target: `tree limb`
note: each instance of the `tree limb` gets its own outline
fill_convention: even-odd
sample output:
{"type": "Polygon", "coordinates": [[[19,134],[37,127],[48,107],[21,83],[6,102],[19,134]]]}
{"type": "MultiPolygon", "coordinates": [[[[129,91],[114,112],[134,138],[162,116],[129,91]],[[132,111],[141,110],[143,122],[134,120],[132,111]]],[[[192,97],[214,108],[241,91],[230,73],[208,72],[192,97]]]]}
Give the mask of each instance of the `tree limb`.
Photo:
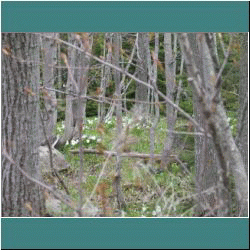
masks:
{"type": "MultiPolygon", "coordinates": [[[[135,158],[148,159],[150,158],[150,154],[141,153],[133,152],[125,152],[127,153],[122,153],[121,152],[120,157],[128,157],[135,158]]],[[[95,149],[86,149],[87,148],[83,149],[83,151],[84,153],[97,154],[108,156],[117,156],[117,152],[113,151],[99,151],[95,149]]],[[[154,159],[156,160],[160,160],[162,155],[160,154],[154,154],[154,159]]],[[[69,151],[73,154],[78,154],[79,152],[79,150],[71,150],[69,151]]],[[[171,158],[174,159],[175,159],[175,157],[174,155],[170,155],[171,158]]]]}

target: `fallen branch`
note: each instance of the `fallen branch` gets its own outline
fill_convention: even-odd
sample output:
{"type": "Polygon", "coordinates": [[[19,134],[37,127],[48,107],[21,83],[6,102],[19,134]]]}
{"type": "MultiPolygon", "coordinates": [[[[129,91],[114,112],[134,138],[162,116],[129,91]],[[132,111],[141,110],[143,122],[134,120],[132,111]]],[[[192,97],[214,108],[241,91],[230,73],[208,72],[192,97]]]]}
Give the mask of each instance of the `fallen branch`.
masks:
{"type": "MultiPolygon", "coordinates": [[[[101,151],[94,149],[86,149],[87,148],[83,149],[83,151],[84,153],[97,154],[108,156],[117,156],[117,152],[113,151],[101,151]]],[[[121,153],[120,156],[123,157],[139,158],[144,159],[150,159],[150,154],[141,153],[131,152],[127,152],[125,153],[121,153]]],[[[154,154],[153,159],[156,160],[161,160],[162,155],[160,154],[154,154]]],[[[69,151],[73,154],[79,154],[79,150],[71,150],[69,151]]],[[[175,156],[173,155],[169,156],[173,159],[175,159],[175,156]]]]}

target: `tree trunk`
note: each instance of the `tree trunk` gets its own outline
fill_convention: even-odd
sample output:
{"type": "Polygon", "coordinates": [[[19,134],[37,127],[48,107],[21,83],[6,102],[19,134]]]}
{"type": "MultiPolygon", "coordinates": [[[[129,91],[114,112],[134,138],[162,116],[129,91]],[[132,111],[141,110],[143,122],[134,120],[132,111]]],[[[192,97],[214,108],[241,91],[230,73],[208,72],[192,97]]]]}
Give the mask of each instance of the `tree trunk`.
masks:
{"type": "MultiPolygon", "coordinates": [[[[59,140],[57,145],[55,146],[57,147],[65,144],[67,140],[71,140],[73,138],[74,128],[73,109],[73,101],[74,97],[73,96],[69,94],[70,95],[66,95],[66,101],[65,122],[65,129],[63,137],[59,140]]],[[[74,69],[76,65],[76,52],[74,48],[70,47],[68,49],[68,73],[67,78],[66,91],[69,93],[76,93],[76,90],[73,82],[75,81],[74,78],[74,69]]],[[[68,36],[69,43],[71,43],[75,45],[76,41],[75,40],[75,36],[73,33],[69,33],[68,36]]]]}
{"type": "MultiPolygon", "coordinates": [[[[44,63],[43,68],[43,79],[44,81],[43,86],[46,87],[53,89],[54,87],[54,79],[55,75],[54,73],[55,71],[54,66],[56,65],[57,57],[56,59],[57,49],[54,38],[58,37],[58,33],[45,33],[45,35],[50,36],[51,36],[51,39],[47,38],[43,38],[43,42],[42,55],[44,63]]],[[[44,111],[46,118],[44,121],[45,128],[46,132],[46,136],[49,140],[51,142],[54,132],[57,120],[57,112],[56,105],[57,107],[56,93],[53,91],[46,91],[43,96],[44,103],[45,109],[44,111]]],[[[41,144],[44,144],[46,140],[44,134],[42,134],[42,140],[41,144]]]]}
{"type": "Polygon", "coordinates": [[[16,164],[11,163],[3,153],[2,156],[2,216],[18,217],[29,216],[40,216],[44,214],[45,210],[45,204],[43,196],[43,192],[39,186],[25,177],[18,168],[20,168],[30,176],[38,180],[41,179],[39,167],[39,155],[38,151],[39,143],[39,85],[40,73],[39,66],[40,62],[39,53],[39,40],[37,35],[30,33],[4,33],[2,36],[2,49],[4,53],[2,55],[2,150],[7,153],[16,164]]]}
{"type": "Polygon", "coordinates": [[[248,177],[248,140],[247,142],[248,134],[248,35],[249,34],[245,33],[242,38],[241,45],[241,50],[240,71],[240,93],[239,91],[240,104],[238,122],[238,127],[237,144],[242,156],[243,161],[245,165],[245,169],[248,177]]]}
{"type": "MultiPolygon", "coordinates": [[[[72,140],[78,133],[79,126],[82,126],[83,122],[85,118],[86,104],[86,99],[82,98],[85,97],[87,93],[89,64],[90,60],[84,53],[73,48],[69,46],[68,51],[68,59],[67,57],[66,62],[68,69],[68,77],[66,89],[69,94],[66,97],[65,127],[64,135],[57,143],[56,147],[63,145],[68,141],[72,140]]],[[[92,44],[90,44],[89,33],[81,33],[81,35],[71,34],[70,32],[69,37],[69,43],[73,44],[78,47],[85,50],[87,53],[91,53],[92,44]]]]}
{"type": "MultiPolygon", "coordinates": [[[[152,114],[154,118],[153,119],[153,123],[151,128],[150,129],[150,165],[153,166],[153,162],[155,157],[154,153],[155,149],[155,130],[159,120],[160,116],[159,107],[157,102],[159,102],[159,98],[157,92],[156,94],[154,90],[152,90],[152,101],[156,101],[154,102],[156,103],[151,106],[154,107],[155,111],[155,115],[153,111],[152,114]]],[[[158,62],[159,42],[159,33],[155,33],[155,49],[153,57],[153,70],[152,74],[153,76],[152,83],[155,87],[157,84],[157,66],[158,62]]]]}
{"type": "MultiPolygon", "coordinates": [[[[147,50],[148,33],[143,33],[139,32],[138,35],[137,61],[138,71],[138,78],[143,81],[146,82],[148,81],[148,73],[147,57],[147,53],[146,48],[147,50]]],[[[136,83],[136,100],[142,101],[146,101],[147,100],[148,88],[140,83],[136,83]]],[[[139,113],[142,114],[146,112],[146,105],[141,103],[136,103],[136,107],[139,113]]]]}
{"type": "MultiPolygon", "coordinates": [[[[81,126],[81,125],[85,119],[86,113],[86,99],[81,98],[85,97],[87,93],[88,83],[88,75],[90,62],[90,58],[85,55],[84,53],[77,51],[77,60],[76,64],[79,68],[80,69],[76,69],[75,74],[76,83],[78,84],[79,88],[77,95],[81,97],[77,99],[76,108],[76,110],[73,110],[73,114],[75,118],[76,129],[78,130],[79,126],[81,126]]],[[[90,38],[88,33],[81,33],[81,41],[79,45],[79,47],[85,50],[86,52],[91,53],[92,45],[90,41],[90,38]]]]}
{"type": "MultiPolygon", "coordinates": [[[[114,78],[116,89],[115,93],[116,97],[119,100],[115,100],[116,102],[116,120],[117,146],[119,143],[120,138],[122,131],[122,108],[121,110],[122,104],[121,100],[120,72],[119,72],[115,70],[114,73],[114,78]]],[[[121,185],[121,160],[120,155],[121,153],[118,146],[117,149],[117,154],[116,171],[114,181],[114,185],[116,193],[118,205],[119,210],[120,209],[124,208],[125,204],[124,196],[123,195],[121,185]]],[[[120,48],[120,34],[118,33],[114,33],[114,65],[118,66],[119,68],[120,48]]]]}
{"type": "MultiPolygon", "coordinates": [[[[167,96],[173,103],[174,101],[175,79],[175,58],[173,58],[172,49],[171,37],[171,33],[164,33],[164,40],[165,62],[165,68],[166,86],[166,90],[167,96]]],[[[164,149],[162,154],[161,169],[162,169],[167,165],[169,161],[169,157],[171,153],[173,144],[174,136],[173,132],[176,120],[175,110],[174,109],[171,105],[167,103],[166,107],[167,119],[167,127],[169,132],[168,132],[166,140],[164,145],[164,149]]]]}
{"type": "MultiPolygon", "coordinates": [[[[217,184],[217,190],[214,209],[218,210],[217,216],[225,216],[229,210],[229,178],[228,180],[229,172],[228,166],[231,164],[236,186],[236,192],[240,209],[240,215],[247,216],[248,204],[248,184],[243,161],[231,133],[226,114],[220,95],[218,81],[220,81],[220,76],[215,74],[214,68],[217,66],[212,67],[211,51],[208,53],[208,46],[206,42],[205,35],[201,33],[197,34],[200,45],[199,51],[201,51],[200,58],[206,60],[206,62],[202,60],[203,66],[200,72],[198,64],[194,57],[194,52],[190,43],[188,40],[188,35],[184,33],[180,35],[180,41],[185,58],[189,78],[189,82],[193,85],[202,114],[206,125],[205,131],[211,134],[215,148],[216,154],[219,162],[218,169],[214,169],[214,173],[218,183],[214,183],[212,187],[215,188],[217,184]],[[208,68],[204,68],[205,64],[207,62],[208,68]],[[204,73],[208,76],[203,77],[204,73]]],[[[209,176],[206,170],[211,170],[207,167],[205,170],[203,167],[202,176],[204,176],[206,180],[209,176]]]]}
{"type": "MultiPolygon", "coordinates": [[[[207,190],[211,189],[216,187],[218,182],[218,170],[217,165],[219,164],[216,157],[212,140],[205,136],[195,136],[195,158],[196,180],[196,189],[198,196],[198,205],[196,209],[197,214],[201,215],[202,214],[213,211],[216,205],[216,190],[214,189],[210,192],[207,193],[207,190]]],[[[204,85],[209,78],[209,70],[211,70],[210,59],[206,57],[208,57],[207,50],[201,48],[205,46],[197,41],[195,33],[189,33],[188,36],[191,48],[192,48],[193,52],[194,59],[201,75],[204,85]]],[[[204,129],[207,132],[207,124],[204,116],[202,112],[198,97],[195,93],[195,89],[193,89],[193,96],[194,112],[195,118],[204,129]]]]}

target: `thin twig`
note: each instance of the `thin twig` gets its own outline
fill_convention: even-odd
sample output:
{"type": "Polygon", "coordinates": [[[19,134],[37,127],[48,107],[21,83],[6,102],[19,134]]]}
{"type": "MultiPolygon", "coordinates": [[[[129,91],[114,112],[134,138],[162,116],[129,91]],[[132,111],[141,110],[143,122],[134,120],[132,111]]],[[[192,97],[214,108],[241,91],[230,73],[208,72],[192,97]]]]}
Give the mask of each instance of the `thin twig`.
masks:
{"type": "Polygon", "coordinates": [[[228,49],[226,53],[225,52],[225,57],[222,65],[217,75],[215,83],[215,87],[216,89],[220,88],[222,81],[220,81],[222,74],[223,71],[227,62],[228,62],[228,58],[230,54],[231,51],[232,39],[233,41],[232,36],[230,36],[230,39],[228,49]]]}

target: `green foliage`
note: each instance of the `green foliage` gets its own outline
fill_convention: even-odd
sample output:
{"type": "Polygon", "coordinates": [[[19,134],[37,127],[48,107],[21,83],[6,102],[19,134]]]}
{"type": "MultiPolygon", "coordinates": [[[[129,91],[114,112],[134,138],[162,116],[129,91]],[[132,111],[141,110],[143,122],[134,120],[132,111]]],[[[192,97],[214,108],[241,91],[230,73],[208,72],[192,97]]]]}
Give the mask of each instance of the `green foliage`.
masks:
{"type": "MultiPolygon", "coordinates": [[[[132,158],[122,158],[122,185],[124,194],[127,200],[127,206],[124,212],[126,217],[139,217],[143,216],[147,217],[158,216],[162,214],[168,213],[173,215],[185,213],[192,216],[192,201],[186,201],[176,205],[176,211],[167,209],[163,210],[162,204],[155,205],[160,196],[154,195],[147,201],[148,197],[159,187],[163,188],[172,185],[167,190],[164,197],[170,197],[173,195],[178,195],[174,198],[185,196],[192,192],[192,179],[185,179],[188,177],[178,177],[183,175],[180,165],[174,162],[169,165],[168,171],[157,173],[153,176],[147,171],[148,166],[143,162],[143,167],[137,170],[134,164],[136,160],[132,158]],[[155,185],[156,180],[158,187],[155,185]]],[[[105,157],[88,154],[84,154],[84,175],[86,178],[81,186],[85,191],[85,195],[90,195],[97,182],[98,177],[105,161],[105,157]]],[[[80,168],[80,159],[78,155],[71,155],[70,150],[79,148],[79,143],[73,140],[62,149],[66,159],[72,167],[68,177],[63,177],[67,181],[72,199],[76,201],[79,199],[79,193],[77,188],[70,179],[78,179],[80,168]]],[[[143,126],[139,123],[133,125],[129,132],[132,135],[138,138],[138,142],[130,146],[131,150],[138,152],[149,153],[149,132],[150,124],[143,126]]],[[[96,148],[98,144],[97,139],[101,137],[96,130],[97,122],[97,118],[88,118],[85,123],[83,134],[84,148],[96,148]]],[[[108,149],[112,148],[113,141],[115,137],[115,119],[113,118],[105,124],[105,133],[103,134],[101,143],[108,149]]],[[[106,174],[100,178],[100,183],[106,183],[108,187],[107,191],[107,195],[112,197],[113,193],[113,172],[115,165],[115,158],[112,158],[107,166],[106,174]]],[[[155,133],[155,153],[159,153],[162,151],[165,134],[166,124],[165,118],[161,118],[155,133]]],[[[188,160],[186,150],[184,156],[180,156],[182,161],[187,160],[189,166],[191,159],[194,158],[193,151],[188,160]]],[[[62,134],[64,130],[63,122],[57,123],[57,133],[62,134]]],[[[73,212],[69,209],[62,205],[62,211],[67,215],[73,212]]],[[[131,122],[131,118],[124,117],[122,123],[131,122]]],[[[193,141],[186,139],[186,144],[193,144],[193,141]]],[[[155,163],[155,167],[158,168],[158,163],[155,163]]],[[[180,126],[182,123],[180,122],[176,125],[180,126]]]]}
{"type": "Polygon", "coordinates": [[[98,105],[98,103],[94,101],[90,100],[88,100],[86,107],[86,117],[92,117],[97,115],[98,105]]]}
{"type": "Polygon", "coordinates": [[[93,40],[92,53],[98,57],[103,56],[104,44],[104,33],[98,33],[94,34],[93,38],[94,38],[93,40]]]}
{"type": "Polygon", "coordinates": [[[193,114],[193,104],[191,100],[187,100],[180,102],[180,103],[179,107],[185,111],[185,112],[189,114],[193,114]]]}

